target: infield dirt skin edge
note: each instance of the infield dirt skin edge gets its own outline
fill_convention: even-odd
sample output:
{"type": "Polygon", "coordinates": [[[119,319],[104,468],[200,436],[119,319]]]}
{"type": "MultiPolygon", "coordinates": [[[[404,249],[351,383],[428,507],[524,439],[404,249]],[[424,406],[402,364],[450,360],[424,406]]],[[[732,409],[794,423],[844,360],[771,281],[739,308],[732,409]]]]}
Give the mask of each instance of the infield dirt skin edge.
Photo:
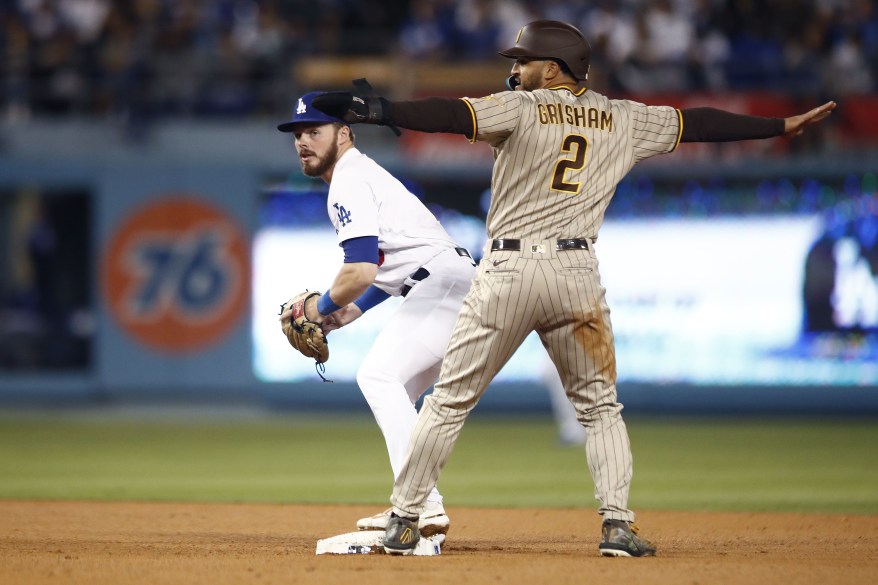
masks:
{"type": "Polygon", "coordinates": [[[0,501],[0,584],[109,584],[376,583],[458,584],[463,583],[550,583],[727,584],[793,583],[797,584],[874,583],[878,578],[878,516],[745,513],[641,512],[638,521],[643,533],[658,546],[658,557],[641,559],[602,558],[597,553],[600,519],[593,510],[448,508],[453,524],[442,556],[421,558],[376,555],[315,555],[316,539],[351,531],[358,518],[376,512],[371,506],[0,501]]]}

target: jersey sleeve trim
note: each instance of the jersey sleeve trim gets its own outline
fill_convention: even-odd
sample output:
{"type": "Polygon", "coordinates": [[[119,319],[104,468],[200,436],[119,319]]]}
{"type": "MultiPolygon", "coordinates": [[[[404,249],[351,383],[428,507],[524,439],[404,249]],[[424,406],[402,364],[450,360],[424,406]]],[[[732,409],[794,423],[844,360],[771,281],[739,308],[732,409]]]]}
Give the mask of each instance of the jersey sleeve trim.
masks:
{"type": "Polygon", "coordinates": [[[682,137],[683,131],[683,118],[682,113],[679,109],[675,109],[678,117],[679,123],[679,129],[677,139],[673,148],[668,152],[674,152],[679,145],[682,137]]]}
{"type": "Polygon", "coordinates": [[[577,88],[574,92],[569,86],[565,85],[556,86],[545,88],[552,91],[566,90],[569,91],[574,95],[578,97],[587,91],[587,88],[583,87],[584,88],[577,88]]]}
{"type": "Polygon", "coordinates": [[[473,127],[473,133],[472,137],[466,137],[471,143],[475,143],[478,135],[478,124],[475,112],[473,107],[471,103],[465,98],[461,98],[468,108],[472,117],[473,127]]]}

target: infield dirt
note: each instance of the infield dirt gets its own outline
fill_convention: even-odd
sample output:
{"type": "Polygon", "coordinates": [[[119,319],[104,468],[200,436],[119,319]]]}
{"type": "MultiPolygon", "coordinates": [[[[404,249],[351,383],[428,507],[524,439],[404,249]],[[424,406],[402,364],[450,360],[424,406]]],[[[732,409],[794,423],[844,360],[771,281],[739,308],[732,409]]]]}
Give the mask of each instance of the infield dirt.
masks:
{"type": "Polygon", "coordinates": [[[448,508],[453,524],[442,556],[420,558],[379,555],[315,556],[316,539],[351,531],[357,518],[376,512],[374,507],[352,506],[0,501],[0,584],[229,584],[262,583],[293,584],[398,583],[457,585],[464,583],[562,583],[715,584],[861,584],[878,582],[878,516],[743,513],[641,512],[638,521],[643,534],[659,547],[658,557],[643,559],[610,559],[597,556],[600,520],[592,510],[448,508]]]}

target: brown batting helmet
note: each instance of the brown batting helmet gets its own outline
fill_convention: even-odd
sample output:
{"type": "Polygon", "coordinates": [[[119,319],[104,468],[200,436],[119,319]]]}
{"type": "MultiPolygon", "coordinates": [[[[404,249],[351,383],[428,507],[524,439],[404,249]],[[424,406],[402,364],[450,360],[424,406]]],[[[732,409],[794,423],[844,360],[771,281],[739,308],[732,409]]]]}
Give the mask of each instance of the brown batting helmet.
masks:
{"type": "Polygon", "coordinates": [[[539,20],[528,23],[520,29],[514,46],[498,54],[510,58],[555,59],[563,62],[578,80],[586,80],[588,74],[591,50],[590,45],[580,30],[569,24],[560,21],[550,20],[539,20]]]}

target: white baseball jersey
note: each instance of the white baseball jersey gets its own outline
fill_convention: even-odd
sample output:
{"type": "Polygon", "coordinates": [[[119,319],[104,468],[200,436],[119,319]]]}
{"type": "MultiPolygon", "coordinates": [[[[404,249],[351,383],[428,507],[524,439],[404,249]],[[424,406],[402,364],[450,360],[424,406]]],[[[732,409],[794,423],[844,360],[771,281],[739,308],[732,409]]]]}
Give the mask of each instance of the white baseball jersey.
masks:
{"type": "Polygon", "coordinates": [[[473,109],[477,139],[487,142],[494,148],[495,161],[492,178],[492,203],[487,219],[488,236],[492,238],[544,239],[559,238],[587,238],[595,241],[607,207],[619,182],[637,162],[652,156],[673,151],[679,141],[681,122],[678,110],[667,106],[650,106],[627,100],[612,100],[600,94],[580,89],[575,93],[566,88],[503,92],[481,98],[463,98],[473,109]]]}
{"type": "Polygon", "coordinates": [[[337,233],[339,243],[352,238],[377,235],[379,248],[379,266],[374,284],[389,294],[398,296],[403,285],[403,280],[444,250],[457,247],[455,243],[431,212],[398,180],[367,156],[355,148],[351,148],[341,156],[335,166],[327,201],[327,211],[337,233]]]}
{"type": "MultiPolygon", "coordinates": [[[[384,436],[394,478],[402,466],[417,414],[415,402],[435,381],[452,329],[475,270],[471,259],[458,253],[454,242],[430,211],[392,175],[357,149],[351,148],[340,157],[335,166],[327,200],[327,210],[341,242],[355,237],[378,236],[379,266],[374,284],[391,295],[398,296],[405,280],[423,266],[430,275],[416,283],[396,310],[385,323],[357,373],[357,382],[384,436]]],[[[435,485],[428,490],[431,501],[442,503],[442,497],[435,485]]]]}

